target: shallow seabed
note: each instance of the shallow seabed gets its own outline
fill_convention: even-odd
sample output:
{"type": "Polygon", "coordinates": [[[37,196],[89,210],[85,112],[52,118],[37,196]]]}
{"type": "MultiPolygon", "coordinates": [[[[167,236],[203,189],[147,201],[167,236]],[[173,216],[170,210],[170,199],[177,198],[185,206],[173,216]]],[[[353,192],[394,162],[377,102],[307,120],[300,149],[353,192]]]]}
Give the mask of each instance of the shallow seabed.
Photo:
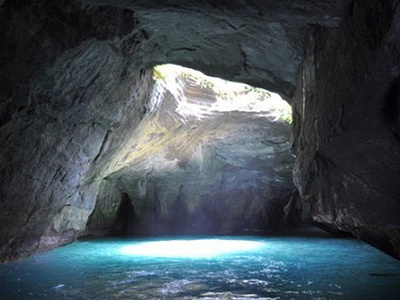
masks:
{"type": "Polygon", "coordinates": [[[352,239],[343,239],[335,238],[316,229],[306,231],[297,231],[290,234],[266,237],[210,236],[204,237],[188,236],[176,238],[108,239],[74,243],[47,253],[33,256],[25,260],[0,266],[0,299],[400,299],[400,262],[382,253],[370,246],[352,239]]]}

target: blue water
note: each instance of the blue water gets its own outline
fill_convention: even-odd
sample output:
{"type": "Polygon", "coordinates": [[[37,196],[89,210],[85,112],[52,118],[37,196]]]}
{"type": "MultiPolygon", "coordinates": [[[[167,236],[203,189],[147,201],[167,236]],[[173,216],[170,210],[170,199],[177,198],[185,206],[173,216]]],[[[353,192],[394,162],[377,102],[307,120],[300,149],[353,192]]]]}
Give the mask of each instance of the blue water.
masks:
{"type": "Polygon", "coordinates": [[[203,237],[196,241],[200,237],[182,237],[174,240],[163,238],[129,239],[108,239],[74,243],[47,253],[33,256],[25,260],[0,266],[0,299],[400,299],[400,262],[365,244],[352,239],[339,239],[313,230],[310,237],[300,234],[265,237],[203,237]]]}

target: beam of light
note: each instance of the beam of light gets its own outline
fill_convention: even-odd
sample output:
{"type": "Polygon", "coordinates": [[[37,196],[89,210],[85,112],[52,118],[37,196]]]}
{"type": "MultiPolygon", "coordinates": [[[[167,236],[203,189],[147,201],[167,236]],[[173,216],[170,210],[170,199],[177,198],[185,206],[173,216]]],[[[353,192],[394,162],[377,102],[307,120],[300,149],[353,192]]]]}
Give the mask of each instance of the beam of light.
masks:
{"type": "Polygon", "coordinates": [[[249,251],[254,250],[262,246],[261,242],[250,241],[246,240],[234,240],[212,239],[200,239],[196,240],[172,240],[148,242],[125,246],[119,249],[122,255],[139,256],[164,257],[198,258],[206,258],[238,252],[249,251]]]}

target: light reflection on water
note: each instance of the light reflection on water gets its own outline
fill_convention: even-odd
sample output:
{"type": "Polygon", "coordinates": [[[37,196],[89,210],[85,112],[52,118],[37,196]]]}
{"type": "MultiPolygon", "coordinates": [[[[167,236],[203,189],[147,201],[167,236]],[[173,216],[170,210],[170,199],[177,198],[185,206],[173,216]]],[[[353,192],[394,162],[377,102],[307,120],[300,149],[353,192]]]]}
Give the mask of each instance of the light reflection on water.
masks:
{"type": "Polygon", "coordinates": [[[348,299],[400,299],[400,263],[386,255],[367,245],[350,239],[339,239],[315,235],[310,237],[300,236],[254,237],[206,237],[186,248],[189,237],[162,243],[166,239],[110,239],[75,243],[44,254],[34,256],[20,262],[7,264],[0,267],[0,299],[169,299],[348,299]],[[236,248],[226,252],[225,244],[236,248]]]}
{"type": "Polygon", "coordinates": [[[236,253],[255,250],[265,245],[265,242],[258,242],[258,241],[222,239],[215,238],[213,239],[187,239],[156,241],[145,242],[124,246],[119,249],[119,253],[125,255],[136,256],[159,257],[195,258],[212,258],[216,256],[232,253],[236,253]]]}

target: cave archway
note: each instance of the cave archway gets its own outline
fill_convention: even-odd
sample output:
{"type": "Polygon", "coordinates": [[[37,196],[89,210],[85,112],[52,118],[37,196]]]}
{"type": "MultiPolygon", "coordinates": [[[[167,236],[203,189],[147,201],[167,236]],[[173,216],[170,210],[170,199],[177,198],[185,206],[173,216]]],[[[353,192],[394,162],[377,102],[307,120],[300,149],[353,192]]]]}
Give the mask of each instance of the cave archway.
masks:
{"type": "Polygon", "coordinates": [[[1,26],[0,83],[1,87],[0,182],[1,189],[0,218],[1,259],[14,258],[71,241],[84,231],[99,194],[106,204],[109,197],[104,179],[116,168],[126,140],[150,108],[151,67],[160,63],[174,63],[200,70],[204,73],[247,83],[279,93],[292,103],[294,111],[294,151],[297,156],[294,172],[294,180],[304,203],[312,213],[314,221],[337,230],[343,230],[369,242],[394,256],[399,257],[400,242],[399,193],[400,147],[386,110],[389,89],[399,77],[398,48],[398,6],[396,1],[302,1],[298,0],[272,1],[207,1],[188,4],[184,2],[83,0],[65,1],[0,1],[1,26]]]}
{"type": "MultiPolygon", "coordinates": [[[[151,95],[149,108],[137,128],[133,128],[121,151],[120,159],[106,177],[108,189],[102,192],[108,194],[115,192],[110,203],[115,206],[121,206],[128,197],[136,209],[131,219],[136,219],[135,227],[130,229],[130,234],[149,234],[263,232],[268,229],[301,224],[301,208],[292,180],[293,157],[290,151],[290,131],[291,113],[290,106],[277,95],[265,90],[208,76],[194,70],[174,65],[164,65],[154,68],[155,85],[151,95]]],[[[101,227],[107,235],[109,219],[122,218],[119,222],[126,223],[128,215],[115,216],[110,213],[110,205],[105,206],[103,196],[99,194],[95,208],[89,219],[86,234],[96,234],[101,227]]]]}

